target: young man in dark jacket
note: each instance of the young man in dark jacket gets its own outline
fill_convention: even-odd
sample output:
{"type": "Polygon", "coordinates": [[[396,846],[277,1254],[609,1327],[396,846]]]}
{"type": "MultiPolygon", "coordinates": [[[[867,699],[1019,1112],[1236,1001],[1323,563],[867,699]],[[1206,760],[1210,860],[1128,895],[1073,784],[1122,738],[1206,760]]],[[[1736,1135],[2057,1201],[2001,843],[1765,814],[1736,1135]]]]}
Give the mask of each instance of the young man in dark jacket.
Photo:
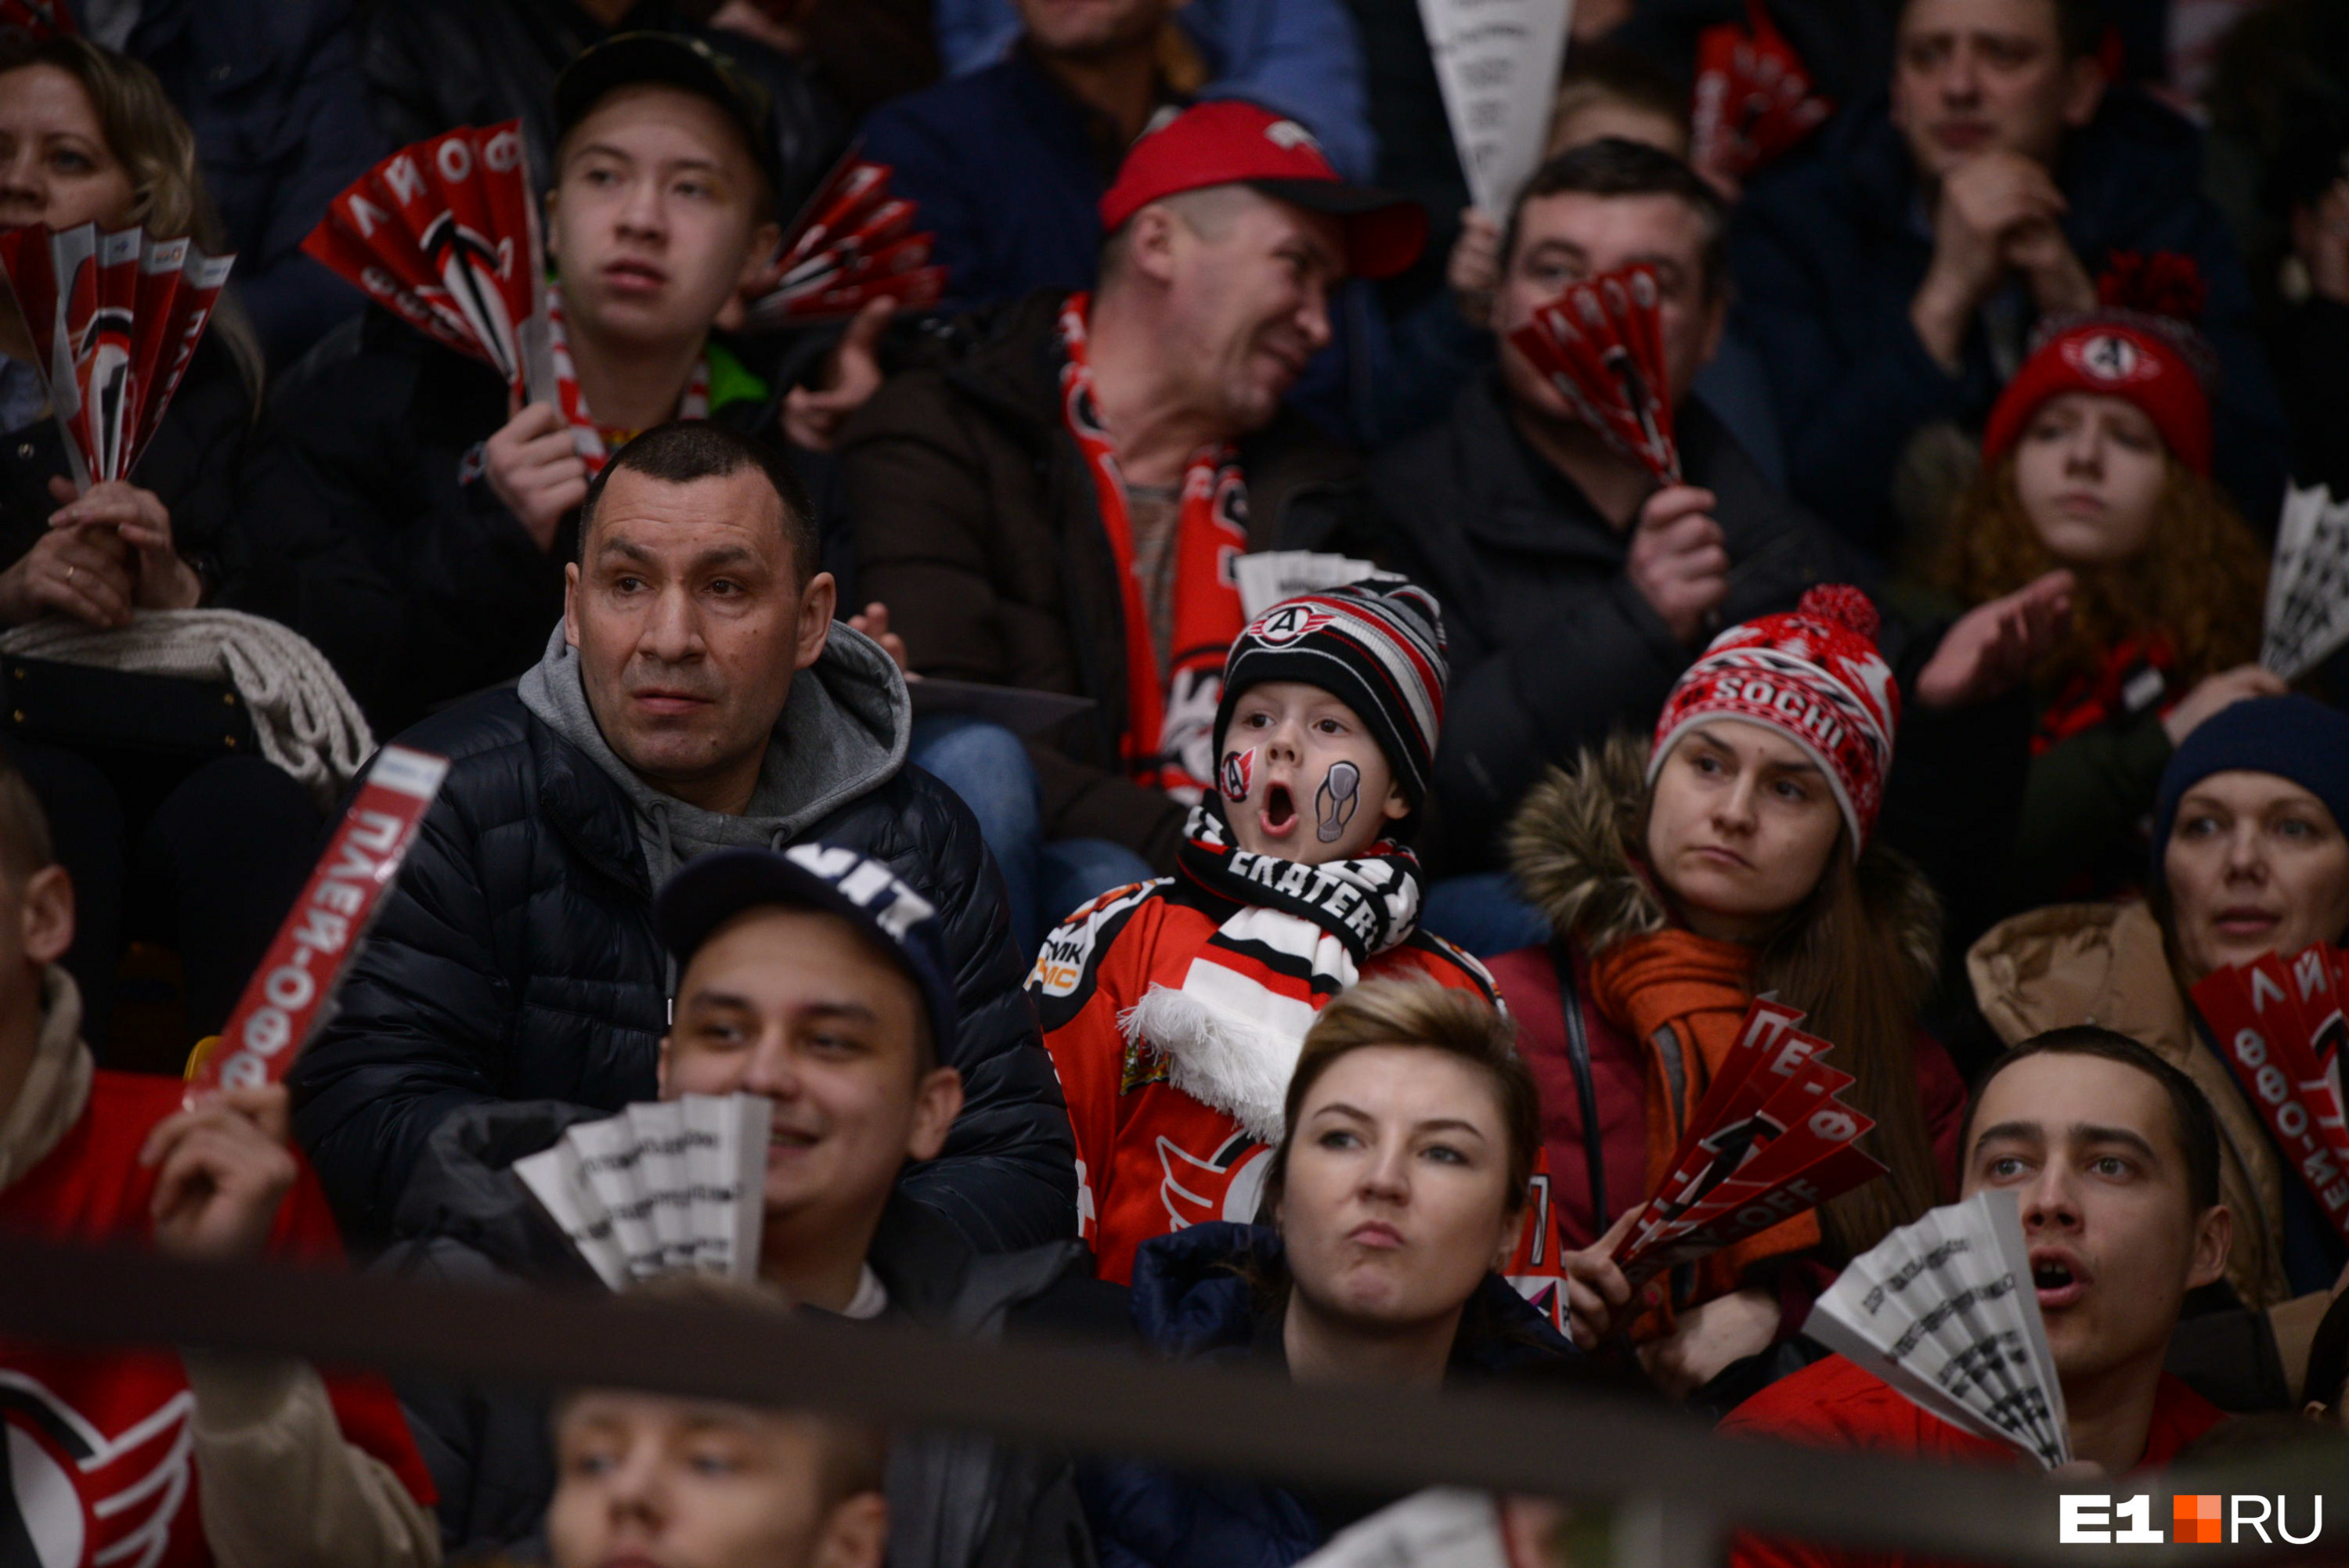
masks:
{"type": "MultiPolygon", "coordinates": [[[[1463,393],[1450,419],[1390,452],[1371,469],[1373,537],[1357,542],[1434,589],[1444,606],[1454,674],[1435,780],[1443,869],[1454,873],[1493,867],[1509,813],[1543,771],[1619,728],[1651,726],[1675,680],[1721,628],[1793,605],[1813,583],[1868,580],[1857,553],[1771,487],[1702,401],[1686,395],[1691,378],[1718,342],[1727,308],[1722,199],[1678,158],[1642,144],[1609,139],[1571,150],[1540,170],[1518,200],[1494,308],[1501,364],[1463,393]],[[1656,269],[1675,433],[1686,483],[1664,487],[1588,426],[1506,337],[1572,280],[1641,262],[1656,269]]],[[[2050,619],[2049,589],[1969,618],[1936,644],[1904,634],[1892,645],[1892,661],[1920,707],[1951,709],[1984,695],[1985,649],[2050,619]]],[[[1943,736],[1966,758],[1973,801],[2002,799],[2007,775],[2018,798],[2026,724],[1982,719],[1943,736]]],[[[1430,911],[1438,929],[1478,951],[1499,952],[1540,937],[1534,926],[1496,946],[1455,907],[1462,892],[1439,891],[1430,911]]],[[[1994,809],[1980,830],[1995,834],[2004,816],[1994,809]]],[[[1903,822],[1902,786],[1888,820],[1903,822]]],[[[1911,732],[1931,736],[1933,724],[1912,718],[1911,732]]]]}
{"type": "MultiPolygon", "coordinates": [[[[2199,137],[2185,120],[2133,90],[2107,90],[2095,52],[2104,32],[2094,0],[1907,0],[1899,23],[1890,96],[1860,100],[1823,133],[1818,150],[1757,182],[1741,207],[1733,253],[1741,331],[1749,334],[1774,381],[1794,493],[1863,549],[1890,558],[1904,543],[1893,503],[1896,473],[1920,431],[1946,423],[1976,429],[2023,356],[2033,320],[2096,306],[2099,279],[2118,253],[2180,253],[2193,261],[2208,296],[2200,320],[2223,365],[2218,407],[2220,477],[2251,519],[2273,517],[2285,459],[2284,427],[2269,371],[2251,328],[2251,293],[2221,214],[2199,191],[2199,137]]],[[[1925,499],[1918,525],[1935,521],[1925,499]]],[[[1931,466],[1920,448],[1914,473],[1931,466]]]]}
{"type": "Polygon", "coordinates": [[[516,690],[485,694],[410,730],[404,742],[451,758],[452,769],[367,946],[347,970],[337,1016],[296,1067],[297,1130],[352,1236],[380,1239],[427,1138],[449,1114],[483,1100],[554,1099],[608,1110],[651,1094],[674,973],[654,936],[650,896],[677,867],[709,849],[823,840],[881,860],[938,909],[962,1018],[949,1056],[968,1096],[941,1156],[907,1178],[906,1191],[976,1246],[1000,1250],[1073,1234],[1075,1182],[1068,1120],[1020,985],[1025,969],[969,813],[933,779],[905,765],[911,707],[899,670],[873,641],[833,621],[833,583],[812,569],[813,532],[804,495],[772,450],[710,423],[678,422],[636,438],[606,468],[583,506],[583,559],[567,569],[566,614],[516,690]]]}
{"type": "MultiPolygon", "coordinates": [[[[674,1020],[659,1045],[658,1095],[761,1095],[774,1106],[761,1200],[758,1280],[801,1308],[990,1341],[1014,1331],[1097,1319],[1121,1340],[1118,1292],[1091,1283],[1089,1254],[1073,1239],[985,1257],[906,1193],[901,1169],[925,1170],[944,1145],[963,1098],[957,1006],[936,905],[884,863],[836,844],[805,841],[787,851],[740,847],[699,858],[661,889],[652,923],[680,973],[674,1020]]],[[[557,1102],[479,1105],[450,1118],[433,1137],[399,1207],[403,1242],[382,1260],[385,1272],[460,1282],[590,1283],[593,1276],[510,1168],[593,1113],[557,1102]]],[[[890,1563],[932,1568],[1016,1563],[1083,1568],[1091,1563],[1068,1462],[981,1438],[907,1435],[894,1444],[886,1486],[890,1563]]],[[[400,1391],[439,1489],[444,1537],[452,1555],[472,1555],[532,1535],[556,1482],[542,1400],[521,1393],[411,1378],[400,1391]]],[[[576,1560],[573,1509],[548,1517],[559,1563],[576,1560]]]]}
{"type": "MultiPolygon", "coordinates": [[[[738,291],[773,251],[779,165],[770,146],[768,100],[731,58],[680,35],[631,34],[599,45],[574,63],[551,95],[558,152],[544,227],[560,321],[557,355],[576,370],[579,407],[511,406],[509,388],[490,366],[433,342],[380,308],[330,336],[279,389],[271,407],[277,442],[248,479],[246,507],[334,526],[358,541],[399,595],[404,622],[397,656],[351,675],[379,730],[395,730],[440,705],[518,675],[533,660],[560,603],[573,516],[592,474],[628,434],[680,417],[708,417],[746,430],[773,431],[779,399],[715,332],[739,310],[738,291]]],[[[802,390],[781,399],[785,419],[810,396],[802,390]]]]}
{"type": "MultiPolygon", "coordinates": [[[[1043,841],[1108,841],[1135,871],[1172,869],[1187,807],[1212,776],[1211,731],[1225,650],[1246,621],[1227,559],[1300,534],[1308,511],[1352,480],[1352,460],[1282,407],[1309,357],[1329,341],[1328,290],[1349,272],[1382,276],[1415,255],[1425,223],[1415,206],[1342,183],[1301,127],[1249,104],[1198,105],[1137,145],[1101,208],[1109,240],[1096,294],[1033,294],[985,322],[983,338],[956,366],[894,379],[843,433],[843,480],[855,518],[861,596],[886,603],[917,673],[1081,695],[1095,707],[1030,748],[1043,841]]],[[[1009,879],[1036,859],[989,835],[1009,879]]],[[[1039,912],[1042,924],[1129,874],[1039,912]]]]}

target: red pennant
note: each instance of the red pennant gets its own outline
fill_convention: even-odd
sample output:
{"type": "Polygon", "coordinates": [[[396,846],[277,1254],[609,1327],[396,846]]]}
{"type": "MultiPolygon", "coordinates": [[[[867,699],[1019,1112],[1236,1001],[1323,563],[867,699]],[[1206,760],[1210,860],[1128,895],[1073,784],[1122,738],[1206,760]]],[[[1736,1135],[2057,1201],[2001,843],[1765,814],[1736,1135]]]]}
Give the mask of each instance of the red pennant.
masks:
{"type": "Polygon", "coordinates": [[[140,228],[109,232],[86,224],[62,232],[36,226],[0,233],[0,262],[35,346],[35,364],[62,431],[72,477],[79,488],[128,478],[154,434],[195,350],[235,258],[206,256],[184,239],[157,240],[140,228]]]}
{"type": "Polygon", "coordinates": [[[1832,113],[1832,104],[1816,93],[1800,56],[1773,25],[1759,0],[1750,0],[1746,24],[1725,23],[1703,29],[1698,36],[1692,113],[1692,163],[1742,181],[1789,151],[1832,113]]]}
{"type": "Polygon", "coordinates": [[[2285,960],[2274,954],[2215,971],[2193,987],[2192,997],[2217,1050],[2237,1078],[2289,1162],[2344,1239],[2349,1239],[2349,1131],[2343,1116],[2340,953],[2319,945],[2285,960]]]}
{"type": "Polygon", "coordinates": [[[519,119],[483,129],[464,127],[400,150],[332,200],[326,216],[302,243],[305,253],[434,339],[481,360],[500,371],[521,401],[556,401],[556,390],[543,295],[543,248],[519,119]]]}
{"type": "Polygon", "coordinates": [[[912,232],[917,205],[909,200],[889,196],[887,166],[862,160],[853,151],[830,174],[806,205],[775,257],[750,289],[752,322],[771,326],[851,316],[874,299],[895,299],[905,308],[924,308],[936,304],[945,292],[946,270],[931,263],[934,235],[912,232]]]}
{"type": "Polygon", "coordinates": [[[1510,335],[1510,343],[1557,389],[1581,419],[1666,484],[1681,483],[1661,319],[1661,286],[1652,269],[1643,264],[1575,283],[1510,335]]]}

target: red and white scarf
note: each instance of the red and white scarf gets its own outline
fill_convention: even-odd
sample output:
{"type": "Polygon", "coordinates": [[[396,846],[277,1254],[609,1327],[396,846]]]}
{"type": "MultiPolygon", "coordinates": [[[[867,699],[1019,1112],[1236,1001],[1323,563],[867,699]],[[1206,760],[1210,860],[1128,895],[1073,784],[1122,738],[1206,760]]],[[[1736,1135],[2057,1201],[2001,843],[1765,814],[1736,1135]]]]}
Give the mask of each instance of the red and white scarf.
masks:
{"type": "Polygon", "coordinates": [[[1286,1091],[1307,1031],[1321,1007],[1357,982],[1362,965],[1409,939],[1416,928],[1422,892],[1421,868],[1410,849],[1382,839],[1357,857],[1311,865],[1237,848],[1228,827],[1212,806],[1191,810],[1177,862],[1184,875],[1207,892],[1237,905],[1191,958],[1177,987],[1156,982],[1120,1021],[1130,1043],[1146,1042],[1168,1058],[1174,1086],[1233,1117],[1254,1136],[1268,1142],[1278,1140],[1286,1091]]]}
{"type": "Polygon", "coordinates": [[[1132,778],[1196,805],[1214,779],[1213,730],[1226,651],[1246,623],[1233,563],[1247,548],[1247,493],[1235,447],[1226,442],[1204,446],[1189,459],[1184,474],[1174,552],[1172,646],[1166,682],[1161,686],[1143,586],[1136,573],[1129,499],[1112,440],[1101,420],[1089,359],[1086,316],[1091,296],[1082,291],[1070,295],[1059,321],[1066,358],[1061,379],[1064,418],[1093,476],[1102,517],[1120,580],[1125,633],[1128,715],[1120,753],[1132,778]]]}
{"type": "MultiPolygon", "coordinates": [[[[599,473],[612,453],[641,431],[601,425],[588,408],[567,344],[567,330],[559,288],[549,287],[546,297],[551,356],[556,377],[559,410],[571,431],[575,449],[585,461],[591,478],[599,473]]],[[[707,346],[696,360],[690,379],[673,417],[681,419],[698,419],[709,417],[710,373],[707,346]]]]}

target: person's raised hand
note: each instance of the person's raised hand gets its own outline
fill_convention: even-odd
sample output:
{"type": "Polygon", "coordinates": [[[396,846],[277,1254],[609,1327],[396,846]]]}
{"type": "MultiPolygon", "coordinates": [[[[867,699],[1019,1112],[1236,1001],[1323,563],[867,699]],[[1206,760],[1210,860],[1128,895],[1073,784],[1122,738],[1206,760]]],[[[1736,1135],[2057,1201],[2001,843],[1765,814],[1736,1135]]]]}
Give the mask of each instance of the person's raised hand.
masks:
{"type": "Polygon", "coordinates": [[[826,357],[816,388],[795,387],[786,395],[781,418],[786,437],[795,445],[818,452],[832,451],[841,425],[877,391],[885,378],[878,355],[878,343],[896,308],[895,301],[884,298],[868,302],[850,322],[842,338],[826,357]]]}
{"type": "Polygon", "coordinates": [[[1589,1248],[1565,1253],[1561,1258],[1569,1310],[1569,1334],[1576,1345],[1586,1351],[1593,1349],[1627,1321],[1633,1293],[1628,1280],[1610,1254],[1646,1206],[1635,1205],[1622,1213],[1589,1248]]]}
{"type": "Polygon", "coordinates": [[[49,481],[51,495],[62,504],[49,518],[49,528],[111,528],[130,549],[133,572],[132,601],[136,608],[156,610],[192,608],[202,600],[202,579],[175,551],[170,511],[154,492],[122,480],[104,481],[78,496],[70,481],[57,476],[49,481]]]}
{"type": "Polygon", "coordinates": [[[538,402],[524,406],[485,443],[485,476],[493,492],[543,552],[552,551],[563,517],[584,501],[590,483],[586,465],[577,450],[566,421],[552,404],[538,402]]]}
{"type": "Polygon", "coordinates": [[[140,587],[135,551],[116,528],[79,526],[50,527],[0,578],[0,624],[21,625],[53,615],[65,615],[102,630],[128,625],[140,587]]]}
{"type": "Polygon", "coordinates": [[[2196,727],[2227,707],[2248,699],[2284,695],[2289,688],[2282,677],[2256,664],[2246,664],[2209,676],[2199,683],[2163,717],[2162,724],[2173,748],[2182,745],[2196,727]]]}
{"type": "MultiPolygon", "coordinates": [[[[2044,234],[2034,243],[2018,232],[2053,226],[2067,208],[2064,200],[2045,167],[2022,154],[2000,150],[1969,159],[1944,177],[1933,214],[1934,250],[1927,273],[1912,303],[1911,320],[1930,354],[1953,370],[1959,362],[1966,328],[1977,308],[2008,272],[2020,264],[2008,250],[2021,239],[2030,261],[2044,270],[2052,268],[2054,257],[2045,252],[2044,234]]],[[[2064,244],[2059,230],[2054,242],[2064,244]]]]}
{"type": "Polygon", "coordinates": [[[2046,573],[2011,593],[1980,605],[1952,624],[1913,686],[1915,699],[1925,707],[1945,709],[1961,707],[1998,697],[2027,679],[2033,668],[2056,646],[2069,623],[2076,580],[2069,571],[2059,569],[2046,573]]]}
{"type": "Polygon", "coordinates": [[[1783,1313],[1777,1296],[1769,1291],[1750,1287],[1723,1295],[1678,1314],[1671,1333],[1640,1346],[1637,1356],[1649,1378],[1670,1398],[1682,1401],[1696,1392],[1733,1362],[1765,1350],[1775,1338],[1783,1313]]]}
{"type": "Polygon", "coordinates": [[[154,1126],[140,1151],[139,1163],[158,1171],[150,1209],[156,1245],[163,1253],[185,1259],[222,1260],[258,1255],[274,1226],[281,1202],[295,1180],[297,1166],[287,1144],[290,1118],[286,1088],[275,1084],[261,1088],[221,1090],[154,1126]]]}
{"type": "Polygon", "coordinates": [[[1720,527],[1711,514],[1717,500],[1712,491],[1683,484],[1659,490],[1642,504],[1634,530],[1625,571],[1630,580],[1678,641],[1688,646],[1699,641],[1727,595],[1730,560],[1720,527]]]}
{"type": "Polygon", "coordinates": [[[863,612],[848,617],[847,624],[851,629],[864,634],[880,645],[897,665],[907,680],[919,680],[920,676],[910,668],[903,637],[890,630],[889,612],[885,603],[875,601],[868,603],[863,612]]]}
{"type": "Polygon", "coordinates": [[[1461,210],[1461,230],[1447,261],[1446,278],[1463,318],[1480,329],[1489,325],[1493,297],[1502,277],[1501,231],[1496,222],[1474,206],[1461,210]]]}

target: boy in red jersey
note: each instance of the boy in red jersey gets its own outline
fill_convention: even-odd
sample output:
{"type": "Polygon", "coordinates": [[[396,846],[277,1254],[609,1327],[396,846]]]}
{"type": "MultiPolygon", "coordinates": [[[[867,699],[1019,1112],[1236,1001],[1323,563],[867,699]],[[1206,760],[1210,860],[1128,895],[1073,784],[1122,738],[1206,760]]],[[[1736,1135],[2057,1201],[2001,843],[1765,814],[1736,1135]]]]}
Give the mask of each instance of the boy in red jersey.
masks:
{"type": "MultiPolygon", "coordinates": [[[[2016,1191],[2039,1303],[2064,1399],[2073,1457],[2107,1475],[2164,1464],[2225,1416],[2162,1367],[2186,1293],[2222,1277],[2233,1222],[2219,1194],[2219,1138],[2212,1111],[2191,1078],[2139,1044],[2109,1029],[2085,1026],[2050,1031],[2015,1047],[1980,1085],[1961,1137],[1962,1195],[2001,1186],[2016,1191]]],[[[1728,1416],[1719,1430],[1964,1463],[2014,1464],[2014,1450],[1951,1428],[1838,1355],[1769,1387],[1728,1416]]],[[[1890,1568],[1910,1559],[1745,1536],[1733,1553],[1733,1568],[1826,1568],[1831,1564],[1890,1568]]]]}
{"type": "MultiPolygon", "coordinates": [[[[1400,578],[1383,577],[1278,603],[1240,633],[1227,656],[1215,725],[1217,796],[1191,812],[1175,876],[1114,891],[1081,908],[1047,939],[1029,983],[1066,1099],[1077,1145],[1081,1234],[1099,1254],[1101,1277],[1125,1284],[1143,1242],[1202,1221],[1252,1222],[1303,1034],[1322,1005],[1362,977],[1413,975],[1495,999],[1491,978],[1475,959],[1417,926],[1422,873],[1403,838],[1424,796],[1441,721],[1447,667],[1439,610],[1427,592],[1400,578]]],[[[1546,1202],[1535,1201],[1514,1276],[1554,1261],[1546,1202]]]]}
{"type": "MultiPolygon", "coordinates": [[[[212,1563],[419,1568],[440,1560],[429,1480],[388,1387],[376,1377],[323,1377],[305,1363],[150,1349],[67,1350],[0,1337],[0,1562],[92,1567],[201,1568],[212,1563]]],[[[182,1259],[225,1260],[261,1254],[326,1264],[340,1262],[340,1245],[318,1185],[289,1148],[284,1088],[225,1092],[183,1112],[179,1081],[98,1070],[79,1037],[80,998],[57,960],[72,943],[74,919],[71,883],[53,859],[46,823],[22,777],[0,758],[0,1230],[54,1243],[149,1245],[182,1259]]]]}

